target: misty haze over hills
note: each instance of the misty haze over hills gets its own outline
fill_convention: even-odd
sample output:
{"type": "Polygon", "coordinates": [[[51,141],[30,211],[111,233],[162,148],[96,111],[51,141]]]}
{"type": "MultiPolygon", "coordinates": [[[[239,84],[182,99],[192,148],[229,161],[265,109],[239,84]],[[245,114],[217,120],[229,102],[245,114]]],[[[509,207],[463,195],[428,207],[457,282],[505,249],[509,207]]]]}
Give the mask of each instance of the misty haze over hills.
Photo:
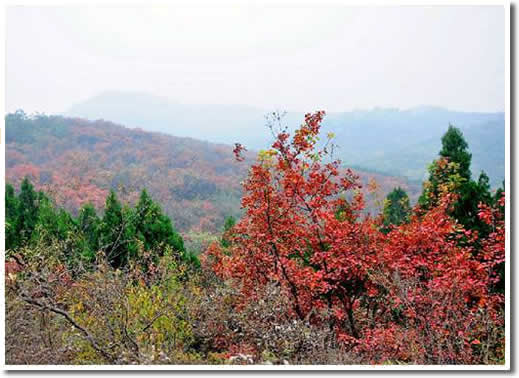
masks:
{"type": "MultiPolygon", "coordinates": [[[[323,132],[332,132],[336,135],[334,141],[339,146],[338,155],[345,164],[382,173],[404,176],[412,180],[420,181],[426,177],[428,164],[436,158],[441,146],[441,137],[451,123],[462,130],[472,153],[472,173],[476,178],[483,169],[489,176],[493,186],[500,185],[505,176],[505,138],[504,113],[480,113],[452,111],[439,107],[424,106],[405,110],[378,108],[367,110],[328,113],[323,124],[323,132]]],[[[265,115],[275,109],[264,109],[243,105],[199,105],[174,103],[165,98],[144,93],[108,91],[73,106],[67,111],[65,115],[86,118],[91,120],[102,119],[120,123],[129,127],[227,144],[239,142],[254,150],[267,148],[271,140],[270,132],[266,126],[265,115]]],[[[283,119],[283,124],[293,129],[301,123],[305,113],[288,112],[283,119]]],[[[308,109],[309,113],[319,109],[308,109]]]]}

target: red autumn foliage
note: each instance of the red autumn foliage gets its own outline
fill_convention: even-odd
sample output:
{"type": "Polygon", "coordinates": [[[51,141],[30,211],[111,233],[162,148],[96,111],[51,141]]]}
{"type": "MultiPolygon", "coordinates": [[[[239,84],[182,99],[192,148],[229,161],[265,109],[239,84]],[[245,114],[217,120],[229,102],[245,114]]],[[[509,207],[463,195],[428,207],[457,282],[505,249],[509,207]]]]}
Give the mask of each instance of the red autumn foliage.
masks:
{"type": "Polygon", "coordinates": [[[492,345],[496,356],[502,355],[502,334],[494,330],[502,330],[504,295],[493,290],[496,281],[495,266],[504,261],[504,220],[502,214],[504,202],[493,209],[481,205],[480,217],[494,226],[494,232],[483,241],[483,257],[474,257],[472,245],[477,237],[448,215],[448,210],[458,198],[445,187],[441,192],[438,205],[425,213],[416,211],[408,223],[395,227],[387,236],[379,231],[381,220],[362,215],[364,202],[357,176],[350,170],[341,171],[339,161],[324,162],[330,156],[328,144],[318,150],[318,137],[324,112],[306,115],[304,122],[291,139],[287,132],[280,132],[271,149],[260,156],[243,185],[244,193],[242,203],[245,213],[229,234],[230,248],[213,243],[208,249],[205,261],[218,275],[235,283],[249,302],[258,296],[259,289],[272,282],[279,286],[291,300],[293,317],[316,323],[328,323],[340,341],[355,351],[368,357],[371,363],[394,361],[417,363],[472,363],[491,358],[489,348],[484,348],[479,344],[492,345]]]}
{"type": "Polygon", "coordinates": [[[490,263],[491,264],[498,264],[504,262],[505,256],[505,220],[504,216],[505,198],[505,194],[504,192],[495,207],[491,207],[485,204],[480,204],[478,216],[486,223],[492,227],[492,232],[487,239],[483,240],[483,249],[482,260],[490,263]]]}

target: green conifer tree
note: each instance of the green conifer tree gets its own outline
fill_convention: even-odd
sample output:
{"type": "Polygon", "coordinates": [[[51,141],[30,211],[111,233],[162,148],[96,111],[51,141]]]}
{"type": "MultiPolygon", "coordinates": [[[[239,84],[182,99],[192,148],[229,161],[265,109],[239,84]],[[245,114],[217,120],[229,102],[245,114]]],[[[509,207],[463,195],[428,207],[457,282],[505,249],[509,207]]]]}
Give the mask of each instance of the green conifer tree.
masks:
{"type": "Polygon", "coordinates": [[[97,215],[95,208],[92,204],[88,203],[81,207],[79,213],[77,222],[78,226],[78,230],[81,237],[81,240],[79,244],[81,257],[88,262],[93,262],[99,247],[99,229],[101,221],[97,215]]]}
{"type": "Polygon", "coordinates": [[[399,225],[403,223],[408,221],[409,216],[411,209],[409,198],[406,192],[401,188],[397,187],[387,195],[384,205],[383,213],[385,230],[389,230],[390,225],[399,225]]]}
{"type": "Polygon", "coordinates": [[[19,242],[19,227],[18,223],[19,213],[18,215],[19,207],[18,200],[13,186],[9,184],[6,184],[5,199],[5,246],[6,250],[10,250],[14,249],[18,246],[19,242]]]}
{"type": "Polygon", "coordinates": [[[32,242],[37,243],[47,243],[55,238],[59,238],[59,234],[58,215],[50,198],[49,198],[41,192],[37,194],[39,198],[38,212],[38,216],[34,231],[33,232],[31,238],[32,242]]]}
{"type": "Polygon", "coordinates": [[[164,214],[160,206],[152,200],[146,190],[143,190],[135,209],[135,233],[137,238],[141,240],[146,250],[152,250],[162,244],[171,246],[174,251],[181,252],[185,251],[183,240],[181,236],[175,231],[170,218],[164,214]]]}
{"type": "Polygon", "coordinates": [[[443,136],[441,140],[442,142],[442,148],[439,154],[442,157],[447,158],[451,162],[459,163],[459,175],[468,181],[471,177],[471,173],[470,169],[472,154],[468,150],[468,145],[460,129],[457,128],[450,124],[447,131],[443,136]]]}
{"type": "Polygon", "coordinates": [[[114,267],[117,268],[125,266],[128,261],[128,250],[126,245],[128,241],[125,238],[125,228],[122,205],[117,198],[116,194],[112,189],[106,199],[105,212],[100,227],[100,231],[99,235],[101,247],[105,252],[109,263],[114,267]]]}
{"type": "Polygon", "coordinates": [[[446,177],[444,171],[439,171],[436,166],[437,161],[434,161],[429,168],[429,178],[419,199],[419,203],[425,210],[435,205],[439,194],[439,186],[448,182],[454,182],[457,194],[461,194],[462,188],[470,181],[471,175],[470,167],[472,155],[468,152],[468,145],[463,136],[463,133],[457,128],[450,124],[447,132],[441,137],[442,147],[439,153],[440,157],[446,159],[449,165],[449,169],[446,177]]]}
{"type": "MultiPolygon", "coordinates": [[[[452,190],[459,196],[450,214],[453,217],[468,230],[477,231],[481,237],[487,236],[490,231],[489,227],[479,218],[478,214],[479,210],[478,205],[481,203],[492,204],[495,200],[492,196],[488,177],[485,172],[481,172],[477,182],[471,179],[471,172],[470,167],[472,155],[469,151],[467,142],[465,140],[461,131],[450,124],[449,128],[442,138],[442,148],[439,154],[448,161],[448,170],[438,170],[434,162],[429,169],[430,174],[429,179],[424,185],[424,190],[419,200],[420,205],[426,209],[435,205],[438,198],[440,184],[450,183],[454,189],[452,190]]],[[[478,246],[476,241],[474,253],[477,254],[478,246]]]]}
{"type": "Polygon", "coordinates": [[[37,223],[38,217],[38,195],[34,190],[34,188],[27,177],[22,181],[20,193],[18,199],[18,226],[17,231],[19,234],[20,242],[23,243],[28,242],[31,238],[33,232],[37,223]]]}

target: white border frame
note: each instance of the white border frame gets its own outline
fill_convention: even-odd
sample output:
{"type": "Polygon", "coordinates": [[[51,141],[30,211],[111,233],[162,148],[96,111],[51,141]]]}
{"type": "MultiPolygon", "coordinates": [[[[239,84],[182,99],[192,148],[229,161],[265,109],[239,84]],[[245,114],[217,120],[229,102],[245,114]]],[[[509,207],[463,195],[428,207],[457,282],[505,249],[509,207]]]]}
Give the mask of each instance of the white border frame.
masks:
{"type": "MultiPolygon", "coordinates": [[[[88,2],[76,0],[52,2],[46,1],[31,0],[27,1],[8,1],[0,10],[0,34],[4,34],[1,40],[1,66],[0,83],[2,88],[0,108],[5,115],[5,85],[6,17],[5,6],[25,5],[30,6],[76,6],[80,5],[145,6],[159,5],[164,6],[182,5],[197,6],[215,5],[220,6],[301,6],[305,5],[326,6],[340,5],[351,6],[445,6],[484,5],[501,6],[505,7],[505,153],[505,189],[506,193],[505,222],[506,232],[505,249],[506,266],[505,299],[505,365],[499,365],[5,365],[5,337],[0,342],[0,362],[4,370],[17,371],[58,371],[62,370],[101,371],[240,371],[388,371],[509,371],[511,367],[510,346],[511,342],[510,305],[510,261],[511,235],[510,210],[511,201],[510,182],[511,176],[510,155],[511,137],[510,98],[511,31],[510,22],[510,1],[469,1],[465,0],[449,1],[388,1],[308,0],[252,0],[248,1],[230,0],[222,0],[217,3],[205,0],[187,1],[135,1],[113,0],[104,2],[97,0],[88,2]]],[[[1,277],[0,334],[5,336],[5,264],[0,264],[1,277]]],[[[0,151],[3,160],[0,166],[1,183],[0,195],[3,200],[5,193],[5,126],[3,122],[0,133],[0,151]]],[[[0,244],[2,255],[5,260],[5,201],[0,200],[0,244]]]]}

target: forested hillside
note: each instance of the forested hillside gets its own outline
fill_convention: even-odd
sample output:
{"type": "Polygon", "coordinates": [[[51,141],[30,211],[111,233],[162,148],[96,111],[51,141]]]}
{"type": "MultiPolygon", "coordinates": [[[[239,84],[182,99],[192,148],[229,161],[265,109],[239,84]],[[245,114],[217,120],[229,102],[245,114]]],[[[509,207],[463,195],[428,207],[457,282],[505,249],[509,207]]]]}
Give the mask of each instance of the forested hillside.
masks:
{"type": "MultiPolygon", "coordinates": [[[[505,189],[491,190],[486,174],[471,179],[471,152],[461,130],[451,126],[441,138],[441,148],[431,166],[417,205],[411,206],[407,192],[398,186],[384,199],[382,211],[366,216],[365,197],[357,174],[332,158],[334,134],[321,132],[324,111],[305,115],[303,124],[292,134],[280,129],[271,148],[259,152],[250,166],[250,153],[239,143],[234,146],[232,172],[247,171],[240,185],[243,212],[239,220],[229,216],[210,244],[191,254],[160,204],[145,190],[141,191],[135,204],[122,203],[113,189],[105,196],[89,187],[102,207],[99,211],[84,203],[77,214],[67,212],[52,199],[86,201],[88,195],[72,196],[74,191],[82,191],[79,177],[71,188],[67,180],[83,175],[99,186],[87,165],[68,163],[58,153],[72,160],[79,145],[87,164],[107,154],[115,163],[102,159],[102,169],[116,168],[129,159],[136,165],[144,157],[131,148],[137,140],[151,139],[163,150],[174,149],[175,138],[129,130],[112,124],[51,117],[27,119],[20,114],[7,116],[18,127],[8,133],[10,154],[21,157],[29,148],[54,143],[59,152],[33,152],[43,162],[60,158],[63,188],[51,185],[55,179],[34,166],[14,166],[16,172],[29,173],[18,189],[6,184],[6,362],[10,364],[378,364],[499,365],[505,363],[505,189]],[[49,191],[36,191],[28,177],[43,179],[49,191]],[[73,140],[75,149],[69,151],[63,143],[73,140]]],[[[165,165],[144,142],[141,151],[158,161],[155,176],[146,176],[143,185],[152,187],[165,165]]],[[[369,182],[367,194],[378,191],[374,182],[369,182]]],[[[189,141],[188,146],[200,147],[200,142],[189,141]]],[[[109,173],[105,182],[110,186],[113,178],[109,173]]],[[[192,211],[186,198],[184,211],[192,211]]],[[[118,190],[129,198],[133,192],[118,190]]]]}
{"type": "Polygon", "coordinates": [[[6,116],[6,129],[7,149],[6,156],[7,180],[17,186],[27,174],[37,187],[53,193],[58,202],[75,213],[83,203],[92,202],[96,208],[101,209],[109,189],[114,189],[125,203],[135,201],[140,191],[147,187],[152,196],[163,204],[166,212],[174,217],[174,222],[179,229],[199,228],[213,230],[223,223],[224,216],[237,215],[239,209],[240,181],[246,174],[248,167],[236,164],[232,157],[232,149],[228,146],[207,143],[188,138],[182,138],[130,129],[104,121],[93,122],[56,116],[27,118],[22,112],[6,116]]]}
{"type": "MultiPolygon", "coordinates": [[[[232,146],[211,143],[189,138],[131,129],[105,121],[87,121],[82,119],[40,115],[29,117],[22,112],[6,115],[6,179],[18,189],[22,179],[28,176],[37,189],[42,189],[51,194],[59,204],[76,215],[81,205],[91,202],[96,209],[100,210],[110,189],[115,190],[122,201],[134,203],[142,189],[147,189],[152,197],[161,203],[166,213],[172,218],[176,228],[184,233],[189,231],[214,233],[221,230],[226,216],[240,216],[241,181],[246,177],[249,166],[255,161],[255,152],[245,154],[246,164],[237,164],[232,155],[232,146]]],[[[371,211],[380,210],[382,198],[397,185],[405,188],[412,200],[416,200],[421,185],[400,178],[387,175],[359,171],[366,190],[372,180],[377,181],[378,187],[367,199],[371,211]]],[[[264,126],[264,134],[268,135],[268,130],[264,126]]]]}
{"type": "MultiPolygon", "coordinates": [[[[427,174],[427,165],[435,156],[440,146],[440,138],[451,123],[462,130],[473,154],[472,170],[477,177],[482,169],[488,174],[494,187],[500,186],[504,176],[504,150],[505,142],[504,113],[484,113],[452,111],[439,107],[424,106],[405,110],[382,108],[344,112],[328,112],[323,124],[324,129],[336,135],[335,141],[341,148],[336,152],[346,165],[408,178],[422,182],[427,174]]],[[[237,142],[257,150],[267,148],[272,141],[272,136],[265,132],[265,116],[267,110],[248,106],[234,105],[194,105],[175,103],[167,99],[143,93],[119,92],[113,91],[103,93],[71,107],[66,114],[92,120],[103,119],[123,124],[129,127],[139,127],[149,131],[158,131],[177,136],[187,136],[214,142],[231,144],[237,142]]],[[[287,112],[284,122],[293,132],[305,114],[297,112],[287,112]]]]}

